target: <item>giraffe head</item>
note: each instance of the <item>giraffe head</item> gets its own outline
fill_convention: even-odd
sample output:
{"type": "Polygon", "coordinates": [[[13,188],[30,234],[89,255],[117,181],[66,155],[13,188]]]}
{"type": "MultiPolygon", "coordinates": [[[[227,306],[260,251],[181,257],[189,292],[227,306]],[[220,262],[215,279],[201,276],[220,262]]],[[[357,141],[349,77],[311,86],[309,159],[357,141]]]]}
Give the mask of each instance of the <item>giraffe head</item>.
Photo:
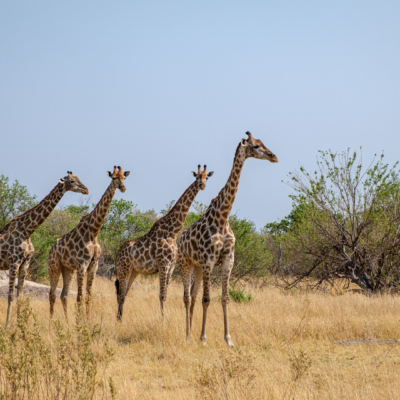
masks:
{"type": "Polygon", "coordinates": [[[242,139],[241,144],[245,151],[246,157],[247,158],[251,157],[264,160],[268,160],[274,163],[278,162],[277,158],[269,149],[265,147],[261,140],[256,139],[252,136],[250,132],[246,132],[248,139],[242,139]]]}
{"type": "Polygon", "coordinates": [[[63,178],[59,179],[59,182],[65,185],[66,190],[87,195],[89,192],[86,186],[80,181],[78,177],[73,175],[72,171],[67,171],[67,176],[63,178]]]}
{"type": "Polygon", "coordinates": [[[112,179],[112,184],[114,188],[118,188],[121,192],[125,192],[126,190],[124,183],[125,178],[129,176],[130,172],[131,171],[127,171],[123,172],[121,167],[119,165],[118,167],[114,166],[114,168],[113,172],[107,171],[108,176],[112,179]]]}
{"type": "Polygon", "coordinates": [[[209,177],[211,177],[214,173],[213,171],[207,174],[207,170],[206,172],[207,167],[208,166],[204,165],[204,171],[201,171],[201,167],[202,166],[198,165],[198,173],[196,173],[192,171],[192,175],[196,178],[196,181],[198,185],[201,190],[204,190],[206,186],[206,183],[209,177]]]}

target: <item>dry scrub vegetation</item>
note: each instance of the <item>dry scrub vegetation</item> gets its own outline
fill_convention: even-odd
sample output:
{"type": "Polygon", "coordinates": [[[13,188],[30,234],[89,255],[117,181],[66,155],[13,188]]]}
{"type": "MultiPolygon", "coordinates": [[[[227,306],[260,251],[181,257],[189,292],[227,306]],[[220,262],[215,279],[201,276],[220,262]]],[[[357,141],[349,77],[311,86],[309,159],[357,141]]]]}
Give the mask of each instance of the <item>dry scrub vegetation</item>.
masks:
{"type": "MultiPolygon", "coordinates": [[[[25,369],[41,386],[36,398],[52,398],[69,388],[61,398],[171,399],[372,399],[400,399],[400,346],[395,344],[368,344],[345,346],[334,342],[355,339],[398,340],[400,335],[400,297],[387,295],[367,296],[349,293],[342,295],[293,292],[282,292],[273,287],[245,288],[253,293],[253,300],[244,304],[230,303],[231,335],[236,348],[229,351],[223,339],[222,308],[219,301],[219,291],[213,290],[208,320],[208,346],[203,348],[198,339],[201,326],[201,300],[196,306],[194,324],[194,339],[188,344],[185,339],[185,317],[181,284],[171,283],[167,303],[167,318],[165,324],[161,323],[157,286],[144,278],[129,292],[122,324],[116,322],[117,303],[112,282],[98,278],[95,284],[95,297],[90,318],[86,324],[82,316],[74,317],[75,299],[71,298],[70,304],[71,320],[66,324],[59,299],[56,304],[56,322],[49,323],[48,301],[31,300],[30,305],[36,318],[36,324],[26,304],[22,305],[19,321],[14,314],[10,330],[1,332],[0,342],[15,340],[13,354],[3,348],[0,369],[0,398],[12,398],[10,388],[13,383],[5,374],[10,374],[12,362],[32,363],[25,369]],[[33,342],[40,348],[34,356],[27,350],[33,342]],[[20,360],[11,360],[18,355],[23,355],[20,360]],[[24,338],[24,330],[32,336],[24,338]],[[22,324],[29,319],[28,328],[22,324]],[[92,398],[91,387],[96,391],[92,398]],[[50,377],[49,364],[53,369],[50,377]],[[21,332],[12,337],[12,332],[21,332]]],[[[13,398],[34,398],[35,393],[28,395],[29,387],[19,387],[20,392],[13,398]]],[[[3,298],[0,302],[0,323],[4,326],[7,301],[3,298]]],[[[23,376],[13,376],[17,380],[23,381],[23,376]]]]}

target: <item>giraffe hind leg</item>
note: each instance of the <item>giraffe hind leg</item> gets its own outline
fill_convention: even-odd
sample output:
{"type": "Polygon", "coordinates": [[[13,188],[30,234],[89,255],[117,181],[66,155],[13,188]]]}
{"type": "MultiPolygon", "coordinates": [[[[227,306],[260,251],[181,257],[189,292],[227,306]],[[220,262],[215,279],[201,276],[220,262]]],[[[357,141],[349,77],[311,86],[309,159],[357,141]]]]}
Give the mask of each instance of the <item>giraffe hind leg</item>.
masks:
{"type": "Polygon", "coordinates": [[[193,324],[194,306],[195,308],[196,299],[200,289],[201,289],[203,281],[203,276],[202,269],[198,267],[194,267],[194,278],[193,283],[191,287],[190,293],[191,301],[190,308],[189,327],[190,333],[192,328],[193,324]]]}
{"type": "Polygon", "coordinates": [[[61,294],[61,300],[63,307],[65,316],[68,321],[68,312],[67,308],[68,304],[68,295],[74,272],[73,270],[65,267],[61,267],[61,270],[63,278],[63,288],[61,294]]]}
{"type": "Polygon", "coordinates": [[[9,287],[8,304],[6,322],[6,328],[8,325],[10,320],[12,307],[12,304],[14,300],[14,293],[16,276],[20,266],[23,260],[14,260],[14,261],[11,266],[9,272],[9,287]]]}
{"type": "Polygon", "coordinates": [[[54,311],[54,307],[56,299],[56,291],[59,279],[61,272],[61,266],[55,263],[49,263],[49,273],[50,287],[49,294],[50,312],[50,316],[53,317],[54,311]]]}
{"type": "Polygon", "coordinates": [[[92,262],[89,266],[87,273],[86,292],[87,290],[86,303],[86,308],[87,316],[89,316],[91,302],[92,294],[92,289],[94,278],[96,274],[98,267],[98,260],[92,262]]]}
{"type": "Polygon", "coordinates": [[[138,271],[132,270],[129,275],[118,277],[118,278],[115,284],[116,285],[117,293],[118,309],[117,320],[121,322],[122,320],[123,308],[124,304],[127,294],[135,279],[138,275],[138,271]]]}

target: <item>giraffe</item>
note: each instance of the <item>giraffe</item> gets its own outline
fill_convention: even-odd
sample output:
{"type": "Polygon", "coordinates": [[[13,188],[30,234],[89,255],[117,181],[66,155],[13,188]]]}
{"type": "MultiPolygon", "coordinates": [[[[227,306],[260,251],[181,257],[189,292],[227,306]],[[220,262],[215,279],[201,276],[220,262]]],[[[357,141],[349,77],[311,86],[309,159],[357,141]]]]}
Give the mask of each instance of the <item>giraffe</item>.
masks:
{"type": "Polygon", "coordinates": [[[67,299],[70,286],[74,272],[77,271],[78,292],[77,301],[80,304],[83,294],[83,282],[84,276],[87,272],[87,282],[86,287],[87,293],[86,304],[88,313],[91,297],[91,293],[93,281],[98,267],[98,262],[101,252],[101,248],[97,237],[104,223],[113,198],[117,188],[122,192],[125,192],[124,180],[129,175],[129,171],[123,172],[120,166],[114,167],[113,172],[108,171],[107,174],[112,179],[110,184],[101,199],[92,212],[82,217],[77,226],[72,230],[58,239],[50,249],[48,261],[50,284],[49,298],[50,306],[50,315],[53,316],[54,310],[56,288],[61,273],[63,278],[63,287],[61,295],[61,300],[66,318],[68,318],[67,309],[67,299]]]}
{"type": "Polygon", "coordinates": [[[31,240],[31,236],[46,219],[54,209],[66,192],[70,191],[83,194],[88,194],[89,192],[85,185],[72,172],[68,171],[66,176],[60,179],[58,184],[54,188],[38,205],[15,217],[0,231],[0,270],[9,270],[9,286],[8,305],[6,321],[6,327],[10,320],[12,305],[14,298],[14,290],[16,277],[19,271],[17,297],[23,293],[24,282],[27,269],[28,270],[30,261],[34,253],[34,248],[31,240]]]}
{"type": "Polygon", "coordinates": [[[203,315],[202,330],[200,339],[205,346],[206,342],[206,328],[207,312],[210,301],[210,275],[214,266],[221,265],[222,269],[222,295],[221,299],[224,317],[224,337],[228,346],[232,348],[233,344],[229,334],[228,315],[228,306],[229,300],[228,287],[230,275],[234,261],[235,237],[229,224],[229,216],[237,193],[241,171],[246,159],[251,157],[272,162],[278,162],[277,157],[259,140],[254,139],[250,132],[246,132],[248,139],[242,139],[236,150],[232,169],[227,182],[216,198],[214,198],[206,212],[201,218],[181,235],[178,258],[184,289],[184,302],[186,310],[186,329],[187,339],[190,339],[196,297],[204,280],[203,297],[203,315]],[[195,280],[190,288],[193,271],[195,280]],[[191,296],[191,305],[189,300],[191,296]]]}
{"type": "Polygon", "coordinates": [[[192,172],[192,174],[196,179],[183,194],[168,214],[156,221],[148,233],[140,238],[128,241],[123,244],[117,254],[115,267],[117,276],[116,285],[118,304],[118,320],[121,321],[122,317],[124,301],[131,286],[138,274],[150,275],[159,272],[160,288],[159,296],[162,316],[164,319],[164,304],[166,300],[168,284],[174,269],[178,253],[176,239],[184,224],[190,208],[198,192],[205,189],[208,178],[212,176],[214,172],[206,173],[207,165],[202,172],[200,164],[198,166],[198,173],[192,172]]]}

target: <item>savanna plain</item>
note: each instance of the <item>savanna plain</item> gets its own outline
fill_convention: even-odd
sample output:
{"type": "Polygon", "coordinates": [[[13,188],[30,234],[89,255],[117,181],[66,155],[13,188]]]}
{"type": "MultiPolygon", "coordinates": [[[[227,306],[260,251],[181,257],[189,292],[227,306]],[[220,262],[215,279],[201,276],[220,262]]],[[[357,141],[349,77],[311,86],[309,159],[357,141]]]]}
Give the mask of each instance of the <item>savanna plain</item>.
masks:
{"type": "MultiPolygon", "coordinates": [[[[133,285],[126,300],[122,324],[116,321],[117,304],[113,282],[103,278],[96,278],[92,305],[89,317],[76,315],[75,297],[71,296],[69,302],[69,322],[65,319],[59,297],[57,301],[54,321],[50,321],[48,299],[31,299],[28,307],[34,318],[17,319],[16,306],[9,329],[0,333],[3,344],[8,334],[8,353],[13,345],[15,354],[7,357],[26,354],[18,346],[28,346],[37,340],[45,350],[37,351],[37,357],[46,358],[57,367],[50,373],[44,368],[40,371],[40,361],[36,370],[38,384],[23,385],[13,391],[7,386],[21,378],[6,379],[8,361],[3,358],[0,377],[1,398],[11,398],[4,393],[14,393],[15,398],[29,398],[29,389],[35,398],[46,398],[51,393],[58,393],[59,398],[178,399],[400,399],[400,346],[396,343],[400,335],[400,297],[391,295],[377,295],[371,296],[350,292],[326,292],[282,291],[272,285],[247,285],[243,292],[252,294],[252,300],[245,303],[230,302],[229,308],[231,335],[236,348],[228,349],[223,338],[223,319],[219,288],[213,288],[207,323],[207,346],[203,346],[199,341],[202,314],[201,297],[197,301],[194,318],[193,338],[187,342],[185,336],[185,313],[182,288],[180,282],[172,282],[168,292],[166,320],[162,323],[158,297],[158,279],[142,279],[133,285]],[[80,372],[63,377],[60,371],[72,369],[77,365],[65,360],[80,347],[80,372]],[[18,326],[32,333],[30,338],[21,336],[19,345],[12,332],[18,332],[18,326]],[[68,393],[67,387],[75,379],[81,379],[83,386],[68,393]],[[85,347],[80,342],[87,332],[89,344],[85,347]],[[76,342],[68,332],[78,332],[76,342]],[[86,391],[84,385],[93,386],[93,390],[86,391]],[[57,379],[49,379],[50,374],[58,375],[57,379]]],[[[7,303],[3,298],[0,302],[0,322],[4,327],[7,303]]],[[[29,368],[24,367],[22,375],[29,373],[29,368]]]]}

